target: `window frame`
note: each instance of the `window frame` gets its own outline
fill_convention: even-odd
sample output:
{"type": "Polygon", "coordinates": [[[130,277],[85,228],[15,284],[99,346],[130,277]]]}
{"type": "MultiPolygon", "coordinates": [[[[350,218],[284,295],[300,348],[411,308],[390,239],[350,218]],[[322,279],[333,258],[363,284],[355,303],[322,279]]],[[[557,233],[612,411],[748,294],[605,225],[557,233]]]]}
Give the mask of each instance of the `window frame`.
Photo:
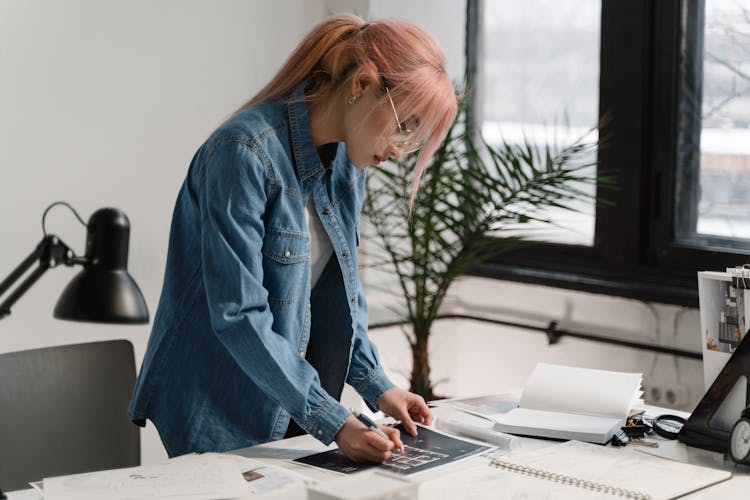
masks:
{"type": "MultiPolygon", "coordinates": [[[[722,248],[722,238],[707,238],[690,242],[679,242],[675,236],[677,189],[682,189],[681,196],[694,195],[679,174],[678,161],[699,162],[699,150],[679,156],[678,112],[681,75],[686,73],[692,85],[702,86],[702,64],[688,65],[690,58],[679,59],[682,42],[702,56],[704,0],[646,0],[636,1],[602,0],[599,117],[603,120],[599,135],[608,142],[599,152],[599,168],[615,178],[618,189],[597,192],[608,204],[597,203],[594,242],[592,247],[554,243],[531,243],[521,248],[499,254],[471,270],[473,275],[600,293],[648,301],[698,307],[697,272],[703,270],[720,270],[747,262],[748,250],[722,248]],[[683,33],[683,15],[687,22],[683,33]]],[[[467,0],[467,80],[473,89],[477,79],[480,52],[482,0],[467,0]]],[[[480,85],[469,102],[470,118],[481,115],[476,95],[481,93],[480,85]]],[[[700,134],[700,118],[689,126],[693,134],[700,134]]]]}

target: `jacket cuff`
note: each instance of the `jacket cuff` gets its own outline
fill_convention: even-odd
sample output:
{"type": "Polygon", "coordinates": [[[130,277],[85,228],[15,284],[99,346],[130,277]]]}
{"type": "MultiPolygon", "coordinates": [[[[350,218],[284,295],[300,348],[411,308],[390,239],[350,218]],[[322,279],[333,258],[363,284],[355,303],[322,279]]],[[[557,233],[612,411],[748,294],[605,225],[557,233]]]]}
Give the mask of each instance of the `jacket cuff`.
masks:
{"type": "Polygon", "coordinates": [[[327,446],[334,440],[335,436],[347,420],[352,414],[333,398],[328,398],[312,416],[309,420],[305,430],[311,435],[327,446]]]}
{"type": "Polygon", "coordinates": [[[358,384],[353,388],[360,394],[371,411],[378,412],[377,403],[382,395],[387,391],[396,387],[387,376],[380,366],[369,371],[366,377],[358,384]]]}

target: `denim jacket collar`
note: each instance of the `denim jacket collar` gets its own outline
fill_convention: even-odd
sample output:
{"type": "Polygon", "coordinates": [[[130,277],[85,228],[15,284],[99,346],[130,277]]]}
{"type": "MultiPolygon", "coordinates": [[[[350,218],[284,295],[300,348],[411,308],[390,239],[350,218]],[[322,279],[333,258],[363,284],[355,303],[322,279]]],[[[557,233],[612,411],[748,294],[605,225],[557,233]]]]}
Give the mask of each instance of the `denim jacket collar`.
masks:
{"type": "Polygon", "coordinates": [[[294,89],[287,102],[287,106],[296,167],[298,171],[300,182],[304,182],[311,177],[321,178],[325,171],[313,141],[311,127],[304,94],[305,82],[294,89]]]}

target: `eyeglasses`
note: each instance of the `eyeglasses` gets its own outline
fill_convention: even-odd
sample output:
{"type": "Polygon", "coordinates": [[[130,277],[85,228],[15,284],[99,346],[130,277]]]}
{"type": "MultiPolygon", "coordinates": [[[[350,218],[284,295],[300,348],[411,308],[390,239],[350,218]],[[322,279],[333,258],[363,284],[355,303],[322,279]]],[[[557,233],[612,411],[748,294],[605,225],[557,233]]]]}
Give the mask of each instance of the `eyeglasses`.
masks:
{"type": "Polygon", "coordinates": [[[384,87],[397,124],[397,131],[389,137],[388,141],[390,145],[400,148],[402,156],[416,152],[423,146],[423,142],[414,140],[415,134],[412,130],[408,129],[400,120],[387,83],[384,87]]]}

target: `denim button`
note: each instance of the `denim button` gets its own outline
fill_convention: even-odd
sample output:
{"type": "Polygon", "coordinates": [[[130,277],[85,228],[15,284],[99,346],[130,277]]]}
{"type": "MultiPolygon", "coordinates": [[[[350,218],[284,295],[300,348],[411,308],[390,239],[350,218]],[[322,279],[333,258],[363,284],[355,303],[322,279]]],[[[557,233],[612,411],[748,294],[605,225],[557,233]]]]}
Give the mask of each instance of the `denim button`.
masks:
{"type": "Polygon", "coordinates": [[[344,257],[348,257],[349,255],[350,254],[346,251],[344,251],[343,253],[342,251],[342,256],[344,257]]]}
{"type": "Polygon", "coordinates": [[[288,250],[284,252],[284,256],[288,258],[291,256],[291,252],[288,250]]]}
{"type": "Polygon", "coordinates": [[[322,435],[323,434],[323,430],[319,429],[318,429],[317,433],[318,435],[322,435]]]}
{"type": "Polygon", "coordinates": [[[328,215],[330,214],[330,210],[326,208],[326,209],[323,210],[323,215],[328,215]]]}
{"type": "Polygon", "coordinates": [[[299,351],[300,356],[303,356],[304,358],[305,352],[303,351],[299,351]]]}

